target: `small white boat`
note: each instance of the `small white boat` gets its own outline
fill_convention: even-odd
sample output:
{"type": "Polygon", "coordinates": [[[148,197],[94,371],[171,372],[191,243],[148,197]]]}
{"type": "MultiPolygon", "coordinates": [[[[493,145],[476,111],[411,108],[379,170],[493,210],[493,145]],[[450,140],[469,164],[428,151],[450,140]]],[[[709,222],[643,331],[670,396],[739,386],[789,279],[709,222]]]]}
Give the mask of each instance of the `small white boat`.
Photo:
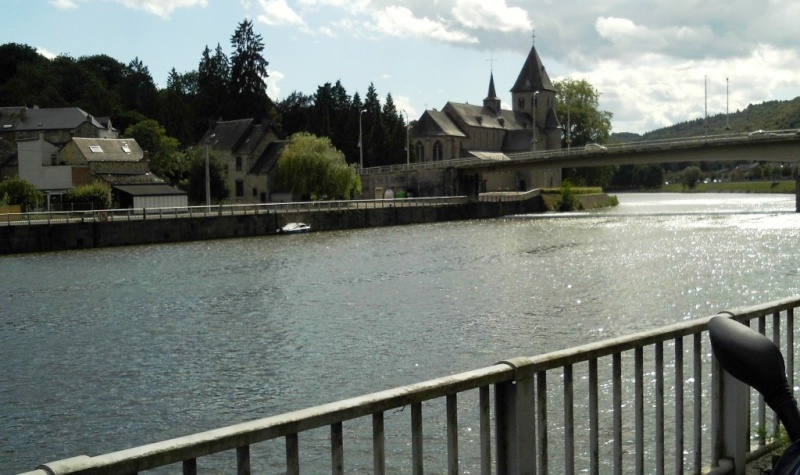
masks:
{"type": "Polygon", "coordinates": [[[304,234],[309,232],[311,227],[307,224],[303,223],[294,223],[289,223],[282,228],[278,229],[278,234],[304,234]]]}

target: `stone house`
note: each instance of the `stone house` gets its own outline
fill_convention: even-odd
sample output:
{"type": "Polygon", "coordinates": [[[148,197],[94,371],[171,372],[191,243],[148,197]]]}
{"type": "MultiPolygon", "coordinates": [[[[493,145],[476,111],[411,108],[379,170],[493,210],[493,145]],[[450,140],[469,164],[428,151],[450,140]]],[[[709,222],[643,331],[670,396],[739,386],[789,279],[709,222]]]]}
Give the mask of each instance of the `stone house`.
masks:
{"type": "Polygon", "coordinates": [[[209,152],[221,161],[225,166],[227,183],[230,194],[227,203],[263,203],[277,200],[278,196],[273,193],[274,185],[275,166],[280,153],[285,145],[284,141],[280,140],[274,127],[268,122],[256,123],[253,118],[236,120],[215,122],[197,145],[201,147],[208,147],[209,152]]]}
{"type": "Polygon", "coordinates": [[[74,138],[101,138],[114,139],[118,137],[118,132],[113,127],[109,119],[95,117],[78,108],[50,108],[46,109],[21,107],[0,107],[0,179],[12,176],[17,176],[32,183],[40,190],[47,193],[61,193],[72,187],[75,180],[81,181],[80,176],[73,177],[74,170],[60,161],[59,151],[74,138]]]}
{"type": "Polygon", "coordinates": [[[187,207],[189,198],[185,192],[168,185],[165,181],[152,173],[145,153],[134,139],[84,138],[74,138],[61,149],[58,155],[59,163],[72,168],[73,186],[79,186],[99,180],[109,185],[112,191],[113,208],[169,207],[187,207]]]}

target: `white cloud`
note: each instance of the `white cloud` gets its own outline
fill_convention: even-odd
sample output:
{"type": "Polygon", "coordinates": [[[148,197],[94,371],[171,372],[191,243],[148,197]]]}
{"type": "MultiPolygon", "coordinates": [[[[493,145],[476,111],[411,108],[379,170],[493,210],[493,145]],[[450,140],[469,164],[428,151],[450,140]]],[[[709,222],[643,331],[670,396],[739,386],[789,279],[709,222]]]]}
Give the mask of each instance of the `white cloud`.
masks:
{"type": "Polygon", "coordinates": [[[374,14],[375,23],[372,27],[380,32],[391,36],[404,37],[413,37],[426,38],[447,43],[459,43],[463,44],[478,43],[478,38],[464,32],[450,29],[444,22],[432,20],[426,17],[418,18],[408,8],[397,6],[391,6],[374,14]]]}
{"type": "Polygon", "coordinates": [[[607,60],[600,62],[592,69],[569,75],[573,77],[584,77],[601,92],[600,108],[613,113],[614,132],[643,132],[703,117],[707,106],[709,116],[745,109],[749,105],[772,99],[800,83],[800,54],[795,50],[779,49],[769,45],[756,45],[750,55],[733,59],[715,59],[685,60],[661,54],[641,54],[634,64],[623,60],[607,60]]]}
{"type": "Polygon", "coordinates": [[[36,52],[41,55],[48,59],[53,59],[57,57],[58,55],[47,50],[43,48],[38,48],[37,47],[36,52]]]}
{"type": "Polygon", "coordinates": [[[276,102],[280,100],[280,87],[278,83],[283,79],[284,79],[285,75],[280,71],[268,70],[268,76],[265,81],[267,88],[267,94],[272,100],[276,102]]]}
{"type": "Polygon", "coordinates": [[[302,30],[307,30],[306,22],[287,4],[286,0],[259,0],[259,3],[264,13],[256,17],[259,21],[272,26],[283,25],[288,25],[299,26],[302,30]]]}
{"type": "Polygon", "coordinates": [[[521,31],[529,32],[532,28],[532,24],[526,11],[521,8],[507,6],[505,0],[457,0],[452,12],[455,19],[467,28],[506,32],[521,31]]]}
{"type": "Polygon", "coordinates": [[[56,8],[64,10],[78,8],[78,5],[74,1],[70,0],[50,0],[50,4],[54,5],[56,8]]]}
{"type": "Polygon", "coordinates": [[[180,8],[203,7],[207,6],[209,0],[115,0],[127,7],[134,9],[141,9],[160,17],[164,19],[168,19],[173,11],[180,8]]]}

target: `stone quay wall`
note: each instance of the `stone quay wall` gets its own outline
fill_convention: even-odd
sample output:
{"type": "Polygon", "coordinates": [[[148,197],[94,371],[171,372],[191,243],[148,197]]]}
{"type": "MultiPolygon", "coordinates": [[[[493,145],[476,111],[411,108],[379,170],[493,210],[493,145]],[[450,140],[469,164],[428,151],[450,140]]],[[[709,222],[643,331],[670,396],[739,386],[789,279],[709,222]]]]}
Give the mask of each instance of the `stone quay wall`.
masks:
{"type": "Polygon", "coordinates": [[[283,211],[253,214],[166,217],[128,220],[124,219],[64,223],[0,225],[0,254],[9,254],[97,248],[104,247],[274,235],[284,225],[291,222],[303,222],[311,225],[312,232],[347,229],[394,226],[451,221],[494,218],[509,215],[544,211],[544,203],[539,195],[523,201],[489,202],[469,202],[454,204],[431,204],[410,206],[402,201],[376,203],[374,207],[333,210],[283,211]]]}

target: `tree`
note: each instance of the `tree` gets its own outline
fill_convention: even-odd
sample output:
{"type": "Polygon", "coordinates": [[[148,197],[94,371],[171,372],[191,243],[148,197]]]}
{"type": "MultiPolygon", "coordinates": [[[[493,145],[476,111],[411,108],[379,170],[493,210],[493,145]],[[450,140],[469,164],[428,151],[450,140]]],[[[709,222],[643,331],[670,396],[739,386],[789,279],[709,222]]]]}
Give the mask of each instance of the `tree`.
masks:
{"type": "Polygon", "coordinates": [[[332,146],[330,139],[326,137],[318,137],[305,132],[293,134],[278,160],[277,182],[279,187],[302,197],[310,198],[327,196],[338,199],[350,199],[361,194],[361,181],[354,165],[348,165],[342,152],[332,146]]]}
{"type": "Polygon", "coordinates": [[[207,45],[203,52],[197,75],[197,97],[199,116],[206,120],[218,120],[229,115],[230,92],[229,87],[231,80],[230,62],[218,43],[213,56],[207,45]]]}
{"type": "Polygon", "coordinates": [[[0,195],[9,205],[21,205],[26,211],[41,206],[44,201],[44,195],[31,183],[18,177],[10,177],[0,182],[0,195]]]}
{"type": "Polygon", "coordinates": [[[701,176],[702,172],[700,168],[696,166],[690,166],[685,169],[682,174],[682,183],[686,188],[690,189],[694,189],[699,181],[701,176]]]}
{"type": "MultiPolygon", "coordinates": [[[[182,181],[180,187],[186,191],[190,200],[195,203],[201,203],[205,204],[206,200],[205,193],[205,163],[206,151],[205,147],[196,147],[187,151],[187,157],[190,164],[188,178],[182,181]]],[[[225,165],[214,155],[213,151],[209,151],[209,180],[211,196],[211,202],[220,202],[227,198],[230,192],[227,186],[225,165]]]]}
{"type": "MultiPolygon", "coordinates": [[[[590,143],[607,143],[610,134],[612,113],[598,110],[600,93],[585,79],[576,80],[567,78],[560,81],[555,81],[554,85],[557,91],[557,113],[560,120],[565,129],[562,147],[582,147],[590,143]]],[[[600,186],[606,186],[610,183],[615,167],[587,167],[578,169],[574,168],[564,170],[564,176],[577,184],[600,186]]]]}
{"type": "Polygon", "coordinates": [[[607,111],[600,111],[598,107],[600,94],[586,79],[575,80],[567,78],[560,81],[555,81],[554,85],[557,91],[557,113],[560,120],[565,129],[564,144],[565,149],[567,137],[571,139],[571,146],[581,147],[591,143],[607,143],[610,134],[612,113],[607,111]],[[567,119],[569,115],[569,130],[567,130],[567,119]]]}
{"type": "Polygon", "coordinates": [[[179,149],[180,144],[178,140],[167,135],[165,128],[153,119],[145,119],[127,128],[124,132],[125,136],[135,139],[142,149],[148,152],[150,157],[150,169],[156,175],[167,180],[172,185],[178,185],[182,179],[188,178],[189,165],[187,157],[179,149]]]}
{"type": "Polygon", "coordinates": [[[267,67],[268,63],[263,56],[264,46],[261,35],[254,33],[252,21],[245,20],[240,23],[231,38],[231,45],[235,51],[231,57],[230,84],[231,99],[234,104],[234,114],[237,118],[248,117],[265,118],[274,107],[267,95],[267,87],[265,81],[268,76],[267,67]]]}

